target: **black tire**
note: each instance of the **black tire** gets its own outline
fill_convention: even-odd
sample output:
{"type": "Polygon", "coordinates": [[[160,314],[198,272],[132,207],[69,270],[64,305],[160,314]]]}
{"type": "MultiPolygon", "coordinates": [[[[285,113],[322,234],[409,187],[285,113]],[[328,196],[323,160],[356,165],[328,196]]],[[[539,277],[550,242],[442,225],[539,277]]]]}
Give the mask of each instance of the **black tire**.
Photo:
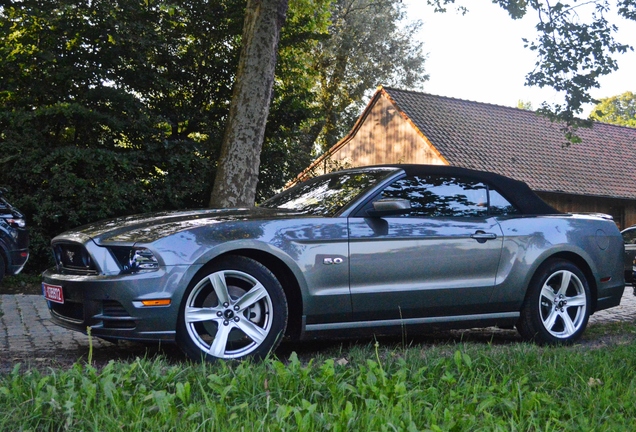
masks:
{"type": "Polygon", "coordinates": [[[176,332],[176,342],[187,356],[196,361],[224,359],[263,358],[276,348],[285,332],[288,317],[287,302],[282,286],[270,270],[261,264],[249,258],[237,256],[223,258],[206,267],[190,285],[186,291],[181,303],[176,332]]]}
{"type": "Polygon", "coordinates": [[[517,329],[524,339],[543,344],[568,344],[577,340],[583,333],[587,325],[590,313],[591,297],[589,286],[586,278],[582,271],[571,262],[560,259],[553,259],[542,265],[532,279],[521,311],[521,315],[517,325],[517,329]]]}

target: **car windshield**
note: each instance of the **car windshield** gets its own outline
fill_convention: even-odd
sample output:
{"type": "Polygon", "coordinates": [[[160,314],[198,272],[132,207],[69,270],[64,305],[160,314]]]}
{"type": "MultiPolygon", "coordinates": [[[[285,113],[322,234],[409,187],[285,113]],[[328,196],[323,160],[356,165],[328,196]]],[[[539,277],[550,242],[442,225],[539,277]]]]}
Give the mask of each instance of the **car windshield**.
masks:
{"type": "Polygon", "coordinates": [[[362,193],[367,190],[397,170],[393,168],[377,168],[364,170],[337,172],[314,178],[299,184],[273,197],[262,203],[261,207],[290,209],[307,214],[327,216],[333,216],[362,193]]]}

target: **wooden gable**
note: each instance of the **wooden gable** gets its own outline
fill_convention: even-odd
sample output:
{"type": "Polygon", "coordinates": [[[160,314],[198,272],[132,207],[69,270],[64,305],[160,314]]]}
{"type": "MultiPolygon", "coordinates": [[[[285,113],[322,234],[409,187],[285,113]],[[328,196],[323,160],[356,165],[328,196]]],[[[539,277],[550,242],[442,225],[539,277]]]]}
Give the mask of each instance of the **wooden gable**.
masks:
{"type": "Polygon", "coordinates": [[[317,175],[332,171],[337,168],[341,168],[396,163],[407,163],[441,165],[449,165],[445,159],[404,113],[398,110],[395,104],[385,92],[378,91],[370,102],[352,130],[348,135],[315,161],[309,168],[299,175],[299,179],[304,179],[312,175],[317,175]]]}
{"type": "Polygon", "coordinates": [[[366,112],[362,122],[353,135],[334,151],[330,156],[332,160],[338,161],[342,164],[352,164],[356,166],[373,165],[391,163],[406,163],[448,165],[448,164],[435,148],[401,112],[395,106],[384,93],[379,93],[366,112]]]}

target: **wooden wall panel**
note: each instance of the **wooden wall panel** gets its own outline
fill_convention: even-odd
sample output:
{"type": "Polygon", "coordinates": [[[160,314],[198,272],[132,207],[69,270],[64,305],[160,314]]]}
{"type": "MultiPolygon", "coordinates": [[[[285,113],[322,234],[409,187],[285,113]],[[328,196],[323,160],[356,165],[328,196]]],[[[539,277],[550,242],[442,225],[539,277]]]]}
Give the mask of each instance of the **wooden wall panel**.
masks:
{"type": "Polygon", "coordinates": [[[636,224],[636,205],[635,201],[608,198],[572,195],[543,192],[536,193],[545,201],[560,211],[573,213],[580,212],[585,213],[589,212],[594,213],[602,213],[611,215],[619,228],[622,229],[636,224]]]}

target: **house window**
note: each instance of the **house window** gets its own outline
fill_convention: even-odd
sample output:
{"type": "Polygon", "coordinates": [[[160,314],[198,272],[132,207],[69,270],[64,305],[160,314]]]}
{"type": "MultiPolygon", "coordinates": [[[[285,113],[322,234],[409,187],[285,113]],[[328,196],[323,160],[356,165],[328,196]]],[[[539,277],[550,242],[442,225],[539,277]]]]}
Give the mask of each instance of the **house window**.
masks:
{"type": "Polygon", "coordinates": [[[609,209],[609,214],[613,217],[614,221],[619,228],[619,229],[623,229],[625,226],[625,210],[623,206],[610,206],[609,209]]]}

